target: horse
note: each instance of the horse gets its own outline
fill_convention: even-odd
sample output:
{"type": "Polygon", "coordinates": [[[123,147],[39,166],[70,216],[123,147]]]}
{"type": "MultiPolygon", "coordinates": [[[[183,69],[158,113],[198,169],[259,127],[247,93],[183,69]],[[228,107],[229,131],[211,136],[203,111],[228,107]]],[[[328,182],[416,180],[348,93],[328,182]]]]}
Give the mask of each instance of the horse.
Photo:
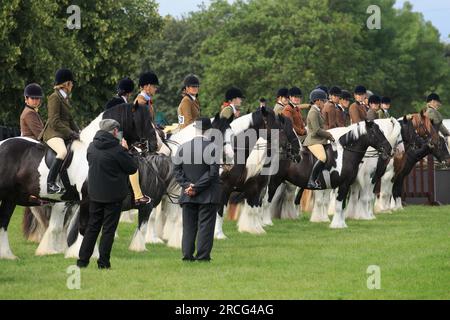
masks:
{"type": "MultiPolygon", "coordinates": [[[[275,116],[272,110],[263,110],[265,120],[262,126],[257,130],[254,138],[253,145],[246,141],[245,136],[249,130],[251,133],[255,128],[255,126],[240,132],[245,137],[240,137],[236,134],[236,140],[244,142],[244,146],[240,148],[244,153],[241,161],[235,160],[236,163],[231,170],[223,173],[221,178],[224,183],[224,205],[228,204],[228,199],[233,204],[244,202],[238,222],[238,231],[256,234],[264,233],[263,224],[271,225],[271,221],[266,217],[264,220],[264,210],[269,211],[267,206],[262,207],[263,200],[270,176],[276,173],[269,169],[275,164],[276,168],[282,166],[282,162],[286,159],[292,159],[300,150],[300,144],[298,138],[293,129],[292,123],[289,119],[282,116],[275,116]],[[260,129],[265,129],[268,133],[267,138],[259,135],[260,129]],[[271,139],[271,131],[278,132],[278,139],[271,139]],[[263,169],[267,169],[265,173],[261,174],[263,169]],[[276,140],[275,145],[271,141],[276,140]]],[[[236,152],[238,148],[238,144],[235,144],[236,152]]]]}
{"type": "MultiPolygon", "coordinates": [[[[182,215],[181,208],[177,202],[177,200],[181,194],[182,190],[176,181],[173,175],[167,189],[167,193],[163,198],[160,208],[157,208],[157,217],[161,217],[160,221],[164,224],[157,229],[161,231],[155,239],[154,237],[155,242],[159,242],[158,238],[166,239],[168,247],[181,248],[182,226],[182,215]]],[[[223,138],[216,141],[217,137],[212,136],[212,141],[217,144],[219,148],[223,150],[225,158],[229,159],[234,157],[230,139],[231,135],[231,129],[230,124],[233,120],[233,117],[229,118],[220,118],[218,112],[212,120],[212,127],[215,133],[220,132],[223,138]]],[[[192,123],[178,132],[170,136],[165,142],[169,147],[172,155],[177,154],[178,148],[183,144],[189,141],[195,137],[197,130],[192,123]]],[[[151,231],[154,235],[156,226],[152,225],[153,230],[151,231]]]]}
{"type": "MultiPolygon", "coordinates": [[[[357,169],[369,146],[380,152],[382,159],[387,160],[391,155],[392,147],[377,124],[372,121],[364,121],[359,123],[351,125],[344,135],[342,129],[338,128],[329,130],[337,142],[326,147],[327,157],[327,163],[325,169],[319,177],[322,189],[338,189],[336,207],[336,213],[330,226],[332,228],[346,228],[345,219],[343,210],[346,204],[346,200],[350,187],[356,179],[358,171],[357,169]]],[[[287,181],[301,188],[301,190],[297,197],[297,199],[301,196],[301,192],[306,188],[310,173],[315,159],[309,151],[305,150],[301,154],[301,162],[295,162],[291,161],[281,166],[279,172],[271,180],[269,186],[269,201],[271,201],[277,188],[283,181],[287,181]]]]}
{"type": "MultiPolygon", "coordinates": [[[[137,105],[122,104],[101,113],[81,132],[79,140],[74,140],[70,145],[68,155],[59,174],[67,191],[63,194],[48,194],[46,181],[49,172],[48,159],[55,156],[54,152],[44,144],[32,139],[23,137],[11,138],[0,142],[0,174],[1,178],[0,183],[0,258],[7,259],[17,259],[10,249],[7,229],[16,205],[32,207],[41,205],[45,203],[54,203],[52,215],[60,215],[65,202],[80,203],[80,211],[84,217],[88,217],[89,203],[87,188],[88,163],[86,157],[87,149],[95,134],[99,129],[99,122],[103,119],[110,118],[119,121],[124,137],[131,145],[143,139],[155,140],[155,133],[150,124],[150,115],[148,107],[137,105]]],[[[55,243],[59,242],[63,239],[62,228],[48,228],[37,251],[38,254],[50,253],[48,254],[61,253],[64,248],[52,247],[55,243]]]]}
{"type": "Polygon", "coordinates": [[[377,200],[375,206],[377,212],[387,212],[402,209],[402,198],[403,184],[404,180],[419,161],[431,153],[441,162],[447,161],[450,157],[448,146],[445,140],[434,127],[430,119],[426,115],[422,110],[420,113],[405,116],[400,120],[402,136],[405,148],[404,152],[397,154],[395,158],[388,164],[387,172],[382,178],[379,198],[377,200]]]}

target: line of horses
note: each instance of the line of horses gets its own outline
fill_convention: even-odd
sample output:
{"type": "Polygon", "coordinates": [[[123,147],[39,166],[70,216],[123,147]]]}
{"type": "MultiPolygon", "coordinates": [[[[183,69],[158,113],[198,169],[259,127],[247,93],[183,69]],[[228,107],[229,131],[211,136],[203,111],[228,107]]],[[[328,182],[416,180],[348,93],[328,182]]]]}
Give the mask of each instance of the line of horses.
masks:
{"type": "MultiPolygon", "coordinates": [[[[46,194],[46,181],[49,170],[45,162],[46,146],[27,138],[11,138],[0,142],[0,259],[16,259],[9,245],[8,226],[16,205],[28,207],[25,211],[23,222],[24,233],[28,240],[40,243],[35,254],[42,255],[65,253],[66,258],[77,257],[89,215],[89,195],[86,182],[88,171],[86,151],[95,134],[102,119],[111,118],[119,122],[125,138],[131,145],[145,140],[153,142],[160,138],[171,154],[143,153],[139,157],[140,184],[144,192],[153,198],[153,205],[139,209],[137,226],[129,247],[133,251],[146,251],[146,243],[164,243],[173,248],[181,248],[182,226],[181,207],[176,203],[182,189],[174,180],[171,155],[176,153],[179,146],[196,136],[195,128],[191,125],[169,137],[157,131],[152,124],[147,107],[124,103],[102,113],[83,130],[78,140],[72,144],[73,158],[67,169],[70,184],[76,192],[59,196],[46,194]],[[36,199],[51,202],[47,207],[36,207],[36,199]]],[[[328,213],[335,213],[330,228],[346,228],[345,218],[374,220],[374,208],[380,212],[400,209],[403,180],[418,161],[430,153],[440,161],[447,161],[450,157],[447,143],[423,112],[397,119],[392,118],[358,123],[345,128],[329,129],[337,142],[326,147],[327,164],[320,178],[324,190],[315,191],[311,222],[329,222],[328,213]],[[380,182],[381,186],[380,196],[376,198],[374,192],[375,185],[380,182]]],[[[254,112],[235,119],[223,119],[216,115],[212,122],[214,129],[220,131],[225,138],[218,143],[226,163],[222,166],[223,200],[217,212],[215,239],[226,239],[222,227],[223,215],[228,204],[242,204],[238,224],[238,231],[256,234],[265,233],[264,227],[273,224],[272,218],[297,218],[299,211],[299,204],[314,162],[312,154],[301,145],[290,120],[265,108],[260,108],[254,112]],[[256,139],[245,139],[254,134],[256,139]]],[[[131,209],[131,196],[124,201],[123,210],[131,209]]]]}

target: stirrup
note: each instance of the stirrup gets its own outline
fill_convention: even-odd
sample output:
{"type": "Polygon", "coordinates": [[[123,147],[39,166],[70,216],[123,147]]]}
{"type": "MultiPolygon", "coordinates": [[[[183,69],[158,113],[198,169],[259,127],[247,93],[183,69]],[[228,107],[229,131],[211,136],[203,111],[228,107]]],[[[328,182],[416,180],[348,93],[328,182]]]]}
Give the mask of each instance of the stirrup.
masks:
{"type": "Polygon", "coordinates": [[[143,206],[151,204],[152,200],[149,196],[144,195],[142,198],[135,200],[135,205],[138,206],[143,206]]]}
{"type": "Polygon", "coordinates": [[[63,194],[65,191],[66,190],[62,187],[55,183],[47,183],[47,193],[50,194],[63,194]]]}

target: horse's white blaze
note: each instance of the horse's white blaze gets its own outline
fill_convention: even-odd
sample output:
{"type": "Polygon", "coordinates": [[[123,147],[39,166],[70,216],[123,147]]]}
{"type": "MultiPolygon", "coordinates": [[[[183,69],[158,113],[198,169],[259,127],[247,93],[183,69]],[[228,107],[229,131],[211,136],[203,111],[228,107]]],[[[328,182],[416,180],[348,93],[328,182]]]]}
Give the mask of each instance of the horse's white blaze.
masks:
{"type": "Polygon", "coordinates": [[[260,137],[254,147],[247,160],[246,165],[247,173],[245,181],[260,174],[264,166],[266,158],[267,140],[262,137],[260,137]]]}
{"type": "Polygon", "coordinates": [[[39,256],[44,255],[48,255],[64,253],[67,248],[67,240],[66,233],[64,229],[65,207],[65,203],[55,203],[53,206],[50,218],[49,225],[37,249],[35,254],[39,256]]]}
{"type": "Polygon", "coordinates": [[[3,259],[14,260],[18,258],[12,253],[9,243],[8,233],[4,228],[0,228],[0,259],[3,259]]]}

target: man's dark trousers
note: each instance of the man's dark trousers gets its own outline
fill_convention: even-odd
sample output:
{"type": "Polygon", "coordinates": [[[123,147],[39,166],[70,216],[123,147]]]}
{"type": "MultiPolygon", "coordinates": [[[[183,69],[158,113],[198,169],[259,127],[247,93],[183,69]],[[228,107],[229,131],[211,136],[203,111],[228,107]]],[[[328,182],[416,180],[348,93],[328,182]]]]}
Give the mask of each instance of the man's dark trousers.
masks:
{"type": "Polygon", "coordinates": [[[100,240],[99,249],[100,256],[98,262],[99,267],[110,267],[110,256],[114,240],[115,234],[120,218],[122,202],[108,203],[100,203],[91,201],[89,206],[90,215],[88,224],[80,250],[78,264],[81,265],[87,265],[91,256],[92,256],[96,241],[102,228],[102,235],[100,240]]]}
{"type": "Polygon", "coordinates": [[[216,222],[217,204],[204,204],[186,203],[182,205],[183,213],[183,226],[182,247],[183,259],[186,260],[195,260],[193,259],[208,261],[210,260],[210,255],[213,245],[215,224],[216,222]],[[195,258],[194,257],[196,234],[197,236],[197,254],[195,258]]]}

